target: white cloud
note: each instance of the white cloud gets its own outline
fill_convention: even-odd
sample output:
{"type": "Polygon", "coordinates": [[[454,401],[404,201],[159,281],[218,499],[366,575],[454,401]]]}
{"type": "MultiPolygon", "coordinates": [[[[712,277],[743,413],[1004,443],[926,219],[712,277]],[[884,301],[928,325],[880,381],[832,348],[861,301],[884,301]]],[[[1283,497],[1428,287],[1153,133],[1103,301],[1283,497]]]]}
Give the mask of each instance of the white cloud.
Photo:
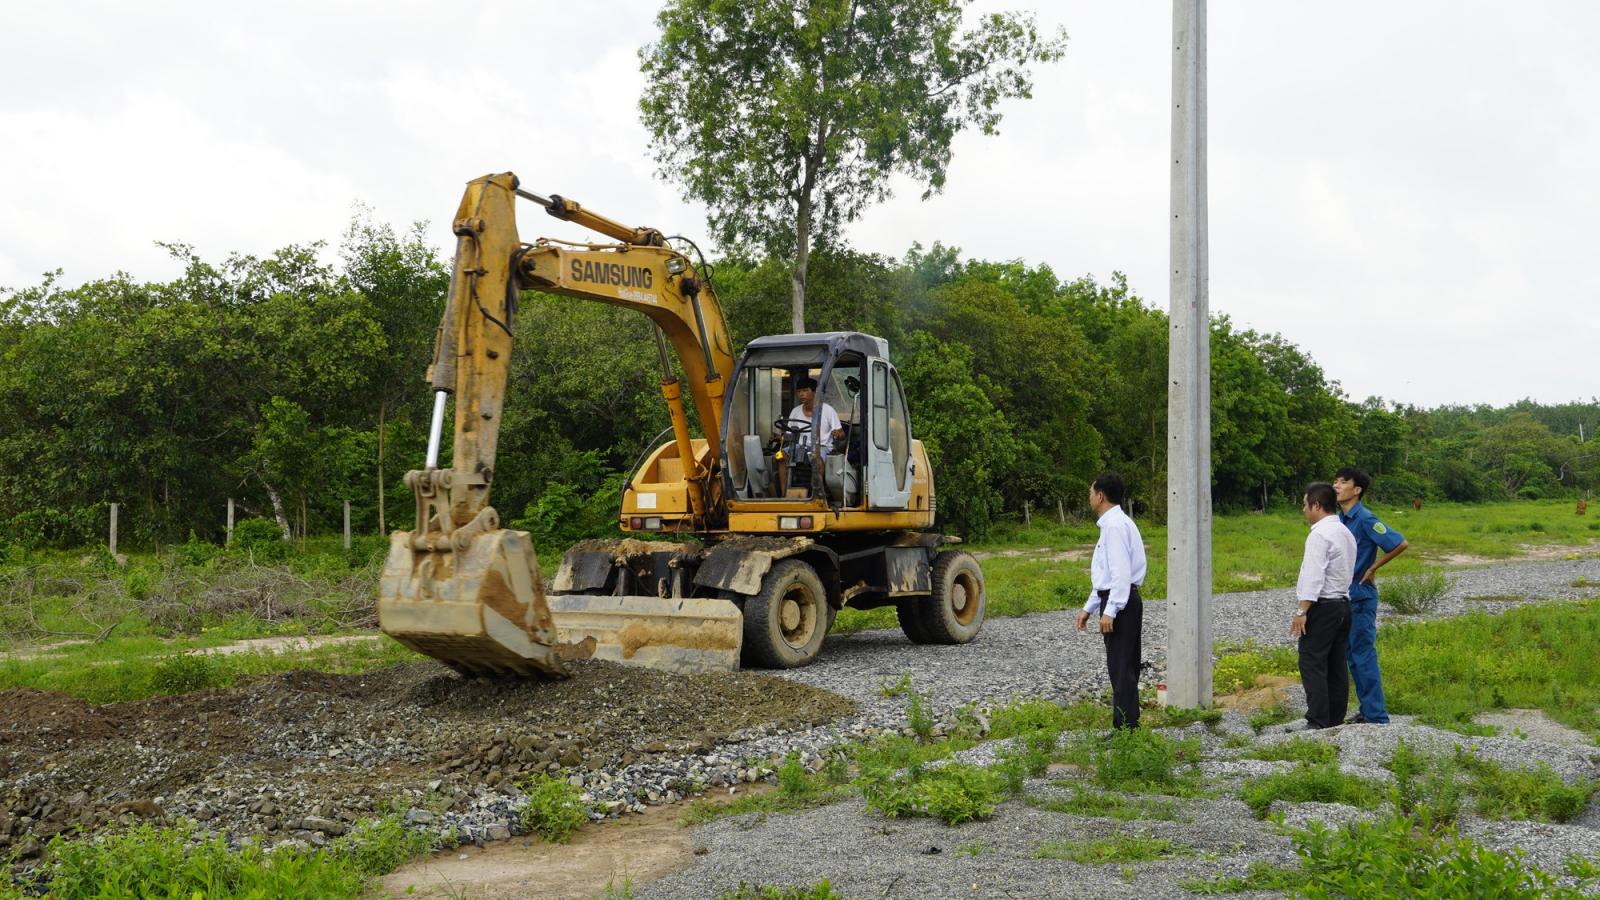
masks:
{"type": "MultiPolygon", "coordinates": [[[[142,279],[175,274],[155,240],[189,241],[210,258],[320,239],[336,243],[358,200],[397,225],[428,219],[441,247],[463,182],[487,171],[516,170],[532,191],[564,193],[618,219],[703,234],[704,211],[681,202],[678,189],[655,178],[638,113],[637,47],[653,37],[656,3],[295,3],[246,6],[168,1],[133,6],[108,2],[37,4],[10,9],[0,40],[0,127],[0,285],[22,286],[61,266],[70,284],[125,270],[142,279]]],[[[1529,5],[1352,2],[1336,6],[1236,1],[1209,5],[1211,297],[1214,310],[1303,344],[1357,399],[1372,393],[1423,404],[1585,397],[1599,393],[1600,278],[1588,263],[1599,224],[1600,112],[1592,101],[1600,65],[1588,44],[1600,25],[1600,8],[1576,0],[1529,5]]],[[[1170,5],[1074,2],[1043,4],[1038,18],[1072,33],[1067,59],[1039,73],[1033,100],[1009,102],[999,136],[960,135],[946,193],[924,203],[909,182],[851,230],[859,248],[899,255],[914,241],[952,243],[971,255],[1049,264],[1063,277],[1124,271],[1147,301],[1166,304],[1170,5]]],[[[562,234],[567,227],[530,215],[525,232],[562,234]]],[[[980,10],[1023,5],[982,0],[980,10]]]]}

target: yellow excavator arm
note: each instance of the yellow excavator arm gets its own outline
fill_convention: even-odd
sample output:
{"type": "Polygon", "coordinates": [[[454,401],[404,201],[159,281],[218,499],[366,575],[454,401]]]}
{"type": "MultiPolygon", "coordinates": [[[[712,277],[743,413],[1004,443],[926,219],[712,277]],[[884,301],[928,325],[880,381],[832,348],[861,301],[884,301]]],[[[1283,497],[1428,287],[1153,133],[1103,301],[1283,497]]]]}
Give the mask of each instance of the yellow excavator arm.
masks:
{"type": "MultiPolygon", "coordinates": [[[[555,649],[556,625],[544,596],[532,546],[525,533],[503,530],[489,501],[520,292],[531,289],[630,308],[645,314],[655,325],[663,372],[661,390],[668,405],[695,528],[720,511],[721,484],[698,460],[719,460],[723,392],[736,364],[719,301],[687,257],[671,247],[660,230],[625,226],[557,195],[546,198],[520,190],[517,177],[507,172],[470,181],[453,223],[457,243],[450,287],[428,376],[435,394],[425,467],[404,477],[418,499],[415,529],[394,534],[380,589],[379,626],[402,642],[463,672],[564,672],[555,649]],[[599,232],[617,243],[522,242],[517,231],[514,207],[519,196],[542,206],[551,215],[599,232]],[[673,375],[665,344],[675,350],[710,453],[697,456],[682,402],[683,384],[673,375]],[[455,425],[451,467],[440,469],[439,458],[446,398],[455,395],[455,425]]],[[[726,628],[730,613],[737,630],[737,610],[709,605],[703,622],[674,622],[713,635],[726,628]]]]}

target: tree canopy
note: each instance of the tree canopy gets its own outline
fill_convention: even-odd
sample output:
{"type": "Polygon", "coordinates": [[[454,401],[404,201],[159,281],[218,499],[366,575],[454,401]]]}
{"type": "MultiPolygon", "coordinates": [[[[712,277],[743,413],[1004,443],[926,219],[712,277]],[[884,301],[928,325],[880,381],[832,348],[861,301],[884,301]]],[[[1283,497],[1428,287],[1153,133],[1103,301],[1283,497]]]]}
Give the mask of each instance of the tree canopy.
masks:
{"type": "Polygon", "coordinates": [[[1001,121],[1000,100],[1031,95],[1031,66],[1061,58],[1066,35],[1041,36],[1030,14],[992,12],[964,28],[964,0],[671,0],[658,16],[661,38],[640,52],[647,84],[639,105],[663,177],[682,183],[689,195],[709,206],[711,227],[726,251],[757,249],[790,260],[791,331],[806,331],[806,294],[810,248],[834,246],[844,225],[890,195],[889,176],[902,173],[925,186],[924,197],[943,189],[954,135],[970,126],[992,135],[1001,121]]]}
{"type": "MultiPolygon", "coordinates": [[[[430,403],[423,374],[448,280],[446,267],[415,229],[403,235],[361,216],[331,265],[316,245],[293,245],[263,257],[235,255],[213,264],[174,244],[185,271],[172,281],[142,283],[122,274],[68,289],[54,276],[21,291],[0,291],[0,535],[28,544],[71,546],[104,537],[108,503],[120,503],[123,540],[132,544],[220,538],[228,497],[281,533],[333,532],[349,499],[357,529],[410,528],[413,505],[400,475],[420,464],[430,403]]],[[[832,248],[816,256],[812,314],[822,330],[863,330],[887,338],[906,385],[914,436],[926,442],[934,468],[942,527],[972,536],[1028,510],[1082,512],[1087,482],[1105,467],[1124,473],[1138,515],[1165,514],[1167,316],[1141,300],[1122,277],[1061,279],[1049,266],[967,259],[951,247],[913,248],[899,259],[832,248]]],[[[1356,403],[1298,346],[1218,317],[1213,322],[1213,498],[1220,510],[1297,502],[1303,485],[1352,462],[1372,472],[1377,502],[1555,497],[1600,486],[1600,400],[1554,405],[1410,407],[1371,398],[1356,403]]],[[[513,354],[493,498],[505,521],[533,531],[540,546],[563,547],[578,537],[614,533],[619,482],[668,425],[648,320],[613,307],[529,292],[513,354]]],[[[784,330],[789,262],[769,257],[722,260],[710,268],[737,343],[784,330]]]]}

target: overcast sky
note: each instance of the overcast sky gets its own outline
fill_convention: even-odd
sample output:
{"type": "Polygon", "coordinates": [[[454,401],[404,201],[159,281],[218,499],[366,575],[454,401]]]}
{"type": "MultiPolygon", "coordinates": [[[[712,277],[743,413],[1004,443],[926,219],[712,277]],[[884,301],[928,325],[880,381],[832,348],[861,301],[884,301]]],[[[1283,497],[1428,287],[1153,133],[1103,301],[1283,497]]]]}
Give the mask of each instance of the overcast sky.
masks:
{"type": "MultiPolygon", "coordinates": [[[[641,85],[635,50],[653,37],[656,2],[356,3],[59,2],[6,5],[0,33],[0,286],[24,288],[59,267],[70,286],[123,270],[142,280],[172,278],[178,269],[154,241],[187,241],[209,260],[320,239],[336,245],[358,202],[397,226],[425,219],[441,248],[464,181],[489,171],[516,171],[530,190],[562,193],[616,219],[703,234],[704,212],[655,177],[635,105],[641,85]]],[[[1209,5],[1211,310],[1301,344],[1358,400],[1373,394],[1418,404],[1587,399],[1600,391],[1600,28],[1600,3],[1284,2],[1225,0],[1209,5]]],[[[998,137],[959,136],[945,193],[925,203],[912,183],[849,229],[856,248],[900,257],[913,242],[954,244],[968,256],[1047,264],[1063,278],[1123,271],[1146,302],[1167,305],[1170,2],[1035,2],[1041,23],[1071,33],[1066,59],[1039,72],[1033,100],[1009,102],[998,137]]],[[[525,219],[524,237],[569,229],[543,216],[525,219]]],[[[979,8],[1028,8],[985,0],[979,8]]]]}

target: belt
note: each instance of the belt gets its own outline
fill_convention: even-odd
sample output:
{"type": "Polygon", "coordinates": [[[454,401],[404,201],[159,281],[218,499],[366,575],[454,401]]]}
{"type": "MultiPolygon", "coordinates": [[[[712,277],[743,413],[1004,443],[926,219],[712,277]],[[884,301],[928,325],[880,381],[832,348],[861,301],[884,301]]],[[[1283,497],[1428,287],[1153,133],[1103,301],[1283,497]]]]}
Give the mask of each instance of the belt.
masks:
{"type": "Polygon", "coordinates": [[[1341,603],[1349,601],[1347,596],[1338,596],[1336,597],[1327,597],[1319,598],[1317,602],[1320,603],[1341,603]]]}

